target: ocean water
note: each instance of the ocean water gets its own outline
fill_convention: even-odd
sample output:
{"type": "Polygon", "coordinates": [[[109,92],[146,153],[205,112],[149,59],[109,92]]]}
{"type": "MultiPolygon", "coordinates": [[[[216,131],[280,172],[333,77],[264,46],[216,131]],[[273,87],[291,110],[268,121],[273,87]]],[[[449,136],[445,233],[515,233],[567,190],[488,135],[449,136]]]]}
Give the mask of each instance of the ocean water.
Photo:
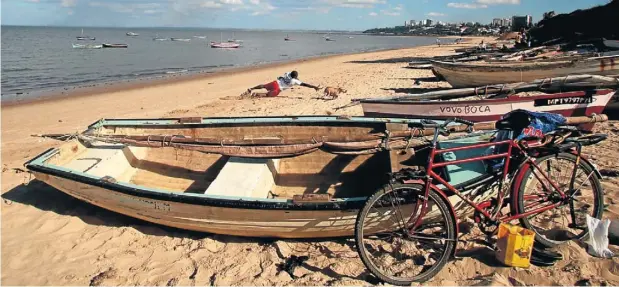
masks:
{"type": "Polygon", "coordinates": [[[58,90],[89,86],[102,83],[131,80],[139,78],[154,78],[182,74],[215,71],[232,67],[239,67],[325,55],[408,47],[433,44],[436,38],[424,37],[393,37],[352,34],[331,34],[327,36],[337,41],[324,41],[325,33],[313,32],[257,31],[183,28],[174,29],[166,28],[85,28],[84,35],[96,37],[96,41],[79,41],[75,38],[81,34],[81,28],[61,27],[22,27],[2,26],[1,74],[1,98],[3,102],[27,99],[58,90]],[[128,44],[128,49],[72,49],[72,43],[79,44],[123,43],[128,44]],[[230,38],[242,40],[243,47],[239,49],[214,49],[209,46],[209,41],[225,41],[230,38]],[[170,41],[153,41],[156,36],[163,38],[190,38],[190,42],[170,41]],[[130,31],[140,34],[136,37],[129,37],[124,34],[130,31]],[[287,34],[295,41],[284,41],[287,34]],[[194,37],[206,35],[206,39],[194,37]]]}

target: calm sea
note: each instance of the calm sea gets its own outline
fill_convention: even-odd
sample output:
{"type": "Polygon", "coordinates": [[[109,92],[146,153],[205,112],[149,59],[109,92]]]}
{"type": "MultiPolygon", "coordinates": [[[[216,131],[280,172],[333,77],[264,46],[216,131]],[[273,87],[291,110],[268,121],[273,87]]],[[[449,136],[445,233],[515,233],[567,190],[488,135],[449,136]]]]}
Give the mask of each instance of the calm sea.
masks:
{"type": "Polygon", "coordinates": [[[89,86],[95,84],[144,78],[152,78],[189,73],[214,71],[231,67],[247,66],[280,61],[285,61],[323,55],[408,47],[435,43],[435,38],[413,37],[387,37],[352,34],[331,34],[327,36],[337,41],[324,41],[325,33],[309,32],[253,31],[182,28],[177,29],[159,28],[120,29],[116,28],[84,28],[84,35],[96,37],[96,41],[77,41],[75,37],[81,34],[81,28],[55,27],[18,27],[2,26],[1,76],[1,101],[8,101],[29,99],[39,95],[61,89],[89,86]],[[128,49],[72,49],[72,43],[79,44],[123,43],[128,44],[128,49]],[[243,47],[235,50],[214,49],[209,47],[209,41],[225,41],[230,38],[242,40],[243,47]],[[190,42],[172,41],[153,41],[154,37],[167,38],[189,38],[190,42]],[[129,37],[124,34],[131,31],[140,34],[136,37],[129,37]],[[295,41],[283,41],[287,34],[295,41]]]}

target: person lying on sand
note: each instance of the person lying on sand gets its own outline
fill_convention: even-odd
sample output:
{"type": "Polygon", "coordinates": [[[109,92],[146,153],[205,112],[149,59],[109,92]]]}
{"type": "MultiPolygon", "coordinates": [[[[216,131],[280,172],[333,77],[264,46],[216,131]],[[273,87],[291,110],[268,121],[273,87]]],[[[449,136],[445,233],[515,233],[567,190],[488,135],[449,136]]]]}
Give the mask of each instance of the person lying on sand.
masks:
{"type": "Polygon", "coordinates": [[[275,81],[265,84],[256,86],[249,89],[240,96],[245,97],[251,95],[251,97],[276,97],[283,91],[298,85],[300,86],[312,88],[318,91],[320,87],[305,83],[299,80],[297,71],[293,71],[289,73],[286,73],[282,76],[278,77],[275,81]],[[265,93],[252,93],[252,91],[257,89],[265,89],[268,91],[265,93]]]}

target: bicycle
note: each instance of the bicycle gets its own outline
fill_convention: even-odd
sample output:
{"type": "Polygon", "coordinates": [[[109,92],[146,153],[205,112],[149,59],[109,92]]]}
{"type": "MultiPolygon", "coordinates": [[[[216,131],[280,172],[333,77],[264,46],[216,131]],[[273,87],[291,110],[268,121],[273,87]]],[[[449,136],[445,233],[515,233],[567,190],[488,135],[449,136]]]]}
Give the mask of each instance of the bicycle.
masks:
{"type": "Polygon", "coordinates": [[[459,231],[456,212],[448,197],[449,192],[474,209],[474,218],[482,231],[490,238],[496,231],[499,223],[518,220],[522,226],[535,232],[536,241],[546,247],[551,247],[569,240],[582,238],[587,234],[585,214],[600,219],[603,211],[603,193],[600,181],[601,176],[593,164],[581,155],[582,146],[595,144],[607,139],[605,134],[588,134],[575,128],[562,126],[543,136],[530,136],[516,140],[515,136],[529,125],[530,121],[523,121],[523,115],[514,114],[496,123],[496,129],[508,135],[506,139],[496,139],[490,142],[443,149],[437,149],[438,134],[449,135],[448,125],[455,122],[468,126],[467,132],[472,132],[473,123],[462,119],[450,119],[441,124],[426,120],[422,122],[423,128],[434,129],[434,135],[429,144],[429,154],[425,170],[405,169],[391,175],[389,183],[372,195],[359,212],[355,226],[355,239],[358,252],[365,266],[380,279],[390,284],[401,285],[425,281],[437,274],[451,257],[456,255],[456,246],[459,231]],[[478,183],[466,184],[456,188],[440,175],[445,173],[435,170],[451,165],[475,162],[481,161],[489,165],[487,173],[478,183]],[[491,147],[496,150],[492,153],[439,163],[436,158],[445,153],[491,147]],[[478,203],[471,200],[472,193],[481,194],[496,189],[496,193],[488,200],[478,203]]]}

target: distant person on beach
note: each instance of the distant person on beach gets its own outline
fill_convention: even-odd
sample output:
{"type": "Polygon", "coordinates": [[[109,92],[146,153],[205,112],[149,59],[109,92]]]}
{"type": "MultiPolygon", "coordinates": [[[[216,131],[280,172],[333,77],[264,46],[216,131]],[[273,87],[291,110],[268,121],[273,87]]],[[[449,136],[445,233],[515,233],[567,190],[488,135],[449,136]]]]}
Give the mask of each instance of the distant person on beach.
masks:
{"type": "Polygon", "coordinates": [[[438,39],[437,37],[436,42],[439,48],[441,45],[441,43],[439,37],[438,39]]]}
{"type": "Polygon", "coordinates": [[[240,96],[245,97],[251,95],[251,97],[276,97],[283,91],[293,87],[294,86],[301,86],[315,89],[317,91],[321,88],[298,80],[298,71],[293,71],[289,73],[286,73],[282,76],[278,77],[275,81],[265,84],[259,85],[249,89],[240,96]],[[265,93],[252,93],[252,91],[257,89],[265,89],[268,91],[265,93]]]}

